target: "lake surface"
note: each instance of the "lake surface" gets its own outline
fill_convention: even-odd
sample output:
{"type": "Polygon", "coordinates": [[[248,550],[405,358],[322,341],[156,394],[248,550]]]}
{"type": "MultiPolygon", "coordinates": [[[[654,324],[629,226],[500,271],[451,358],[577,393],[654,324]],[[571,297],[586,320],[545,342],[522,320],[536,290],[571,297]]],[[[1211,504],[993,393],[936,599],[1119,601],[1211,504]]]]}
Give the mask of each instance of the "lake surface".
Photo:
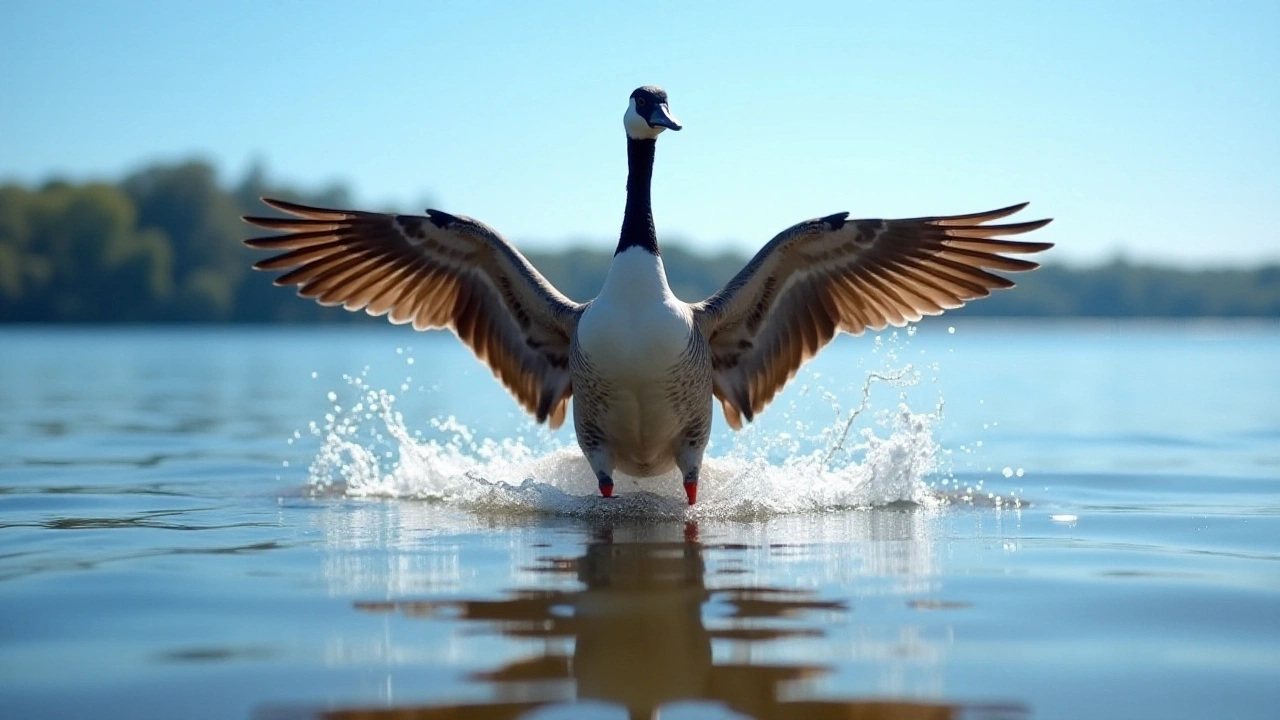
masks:
{"type": "Polygon", "coordinates": [[[719,419],[697,506],[687,509],[678,480],[620,481],[614,501],[601,500],[569,430],[537,429],[453,337],[394,328],[106,329],[0,328],[0,718],[651,718],[1014,718],[1275,717],[1280,693],[1280,330],[1277,324],[995,323],[941,321],[914,332],[838,340],[809,365],[748,432],[734,437],[719,419]]]}

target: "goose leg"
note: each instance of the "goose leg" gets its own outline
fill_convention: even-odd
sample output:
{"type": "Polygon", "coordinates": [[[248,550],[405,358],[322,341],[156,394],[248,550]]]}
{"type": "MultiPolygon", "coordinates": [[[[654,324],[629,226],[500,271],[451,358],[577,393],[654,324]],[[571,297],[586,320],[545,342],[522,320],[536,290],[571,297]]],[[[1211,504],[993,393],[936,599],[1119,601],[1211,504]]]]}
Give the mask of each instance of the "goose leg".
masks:
{"type": "Polygon", "coordinates": [[[612,476],[615,467],[615,463],[612,454],[608,450],[598,447],[585,450],[585,454],[589,464],[598,481],[598,486],[602,497],[611,498],[614,487],[612,476]]]}
{"type": "Polygon", "coordinates": [[[700,444],[686,443],[677,454],[676,463],[682,475],[684,489],[690,506],[696,504],[698,483],[703,455],[706,445],[706,441],[704,438],[700,444]]]}
{"type": "Polygon", "coordinates": [[[697,495],[697,486],[699,471],[696,469],[684,474],[684,480],[683,484],[690,507],[695,504],[697,495]]]}

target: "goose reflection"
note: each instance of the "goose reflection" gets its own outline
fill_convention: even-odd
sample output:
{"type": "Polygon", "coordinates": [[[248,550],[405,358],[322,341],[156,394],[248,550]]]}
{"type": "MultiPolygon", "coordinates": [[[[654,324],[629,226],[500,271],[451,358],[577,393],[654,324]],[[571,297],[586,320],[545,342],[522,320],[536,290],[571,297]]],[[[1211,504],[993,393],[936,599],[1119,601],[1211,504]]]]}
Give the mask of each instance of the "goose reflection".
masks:
{"type": "Polygon", "coordinates": [[[780,639],[822,636],[821,624],[850,612],[843,602],[822,599],[809,592],[772,587],[708,586],[704,550],[735,548],[701,543],[695,523],[665,539],[655,527],[598,526],[580,558],[541,558],[532,570],[565,579],[575,577],[584,587],[576,590],[521,590],[496,600],[359,602],[355,608],[368,613],[401,613],[409,617],[450,617],[460,624],[495,630],[509,639],[544,639],[543,651],[471,676],[471,680],[489,685],[493,701],[394,708],[337,709],[316,713],[330,719],[465,720],[504,720],[520,718],[539,707],[589,699],[624,707],[630,719],[657,718],[659,709],[676,702],[711,702],[752,718],[906,720],[965,717],[1013,718],[1025,715],[1019,706],[965,706],[893,701],[796,699],[795,682],[816,679],[832,670],[820,664],[758,664],[746,657],[754,647],[780,639]],[[729,640],[732,659],[714,657],[714,642],[729,640]],[[562,649],[572,643],[572,654],[562,649]]]}

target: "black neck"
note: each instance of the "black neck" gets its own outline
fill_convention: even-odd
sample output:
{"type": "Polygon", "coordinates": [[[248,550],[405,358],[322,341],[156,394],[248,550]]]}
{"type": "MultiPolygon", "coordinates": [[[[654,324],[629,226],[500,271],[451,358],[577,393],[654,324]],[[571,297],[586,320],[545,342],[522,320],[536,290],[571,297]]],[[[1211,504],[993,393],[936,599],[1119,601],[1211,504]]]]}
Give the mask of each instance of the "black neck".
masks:
{"type": "Polygon", "coordinates": [[[628,139],[628,165],[627,198],[620,238],[615,255],[633,246],[641,247],[655,255],[659,255],[655,227],[652,212],[650,191],[656,144],[656,139],[628,139]]]}

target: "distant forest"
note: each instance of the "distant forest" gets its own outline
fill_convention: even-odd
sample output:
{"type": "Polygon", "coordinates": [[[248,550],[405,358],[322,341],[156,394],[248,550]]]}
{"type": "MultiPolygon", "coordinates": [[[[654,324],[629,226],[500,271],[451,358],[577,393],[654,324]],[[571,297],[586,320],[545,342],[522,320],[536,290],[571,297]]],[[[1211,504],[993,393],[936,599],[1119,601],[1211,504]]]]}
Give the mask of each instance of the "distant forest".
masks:
{"type": "MultiPolygon", "coordinates": [[[[54,180],[35,188],[16,184],[0,185],[0,322],[378,322],[364,315],[318,306],[270,283],[271,275],[252,271],[249,266],[264,254],[247,248],[239,241],[257,233],[238,219],[242,215],[268,212],[257,198],[266,195],[330,207],[351,207],[351,195],[342,185],[309,190],[270,184],[259,167],[231,187],[221,184],[214,166],[200,161],[148,166],[116,182],[73,183],[54,180]]],[[[1051,265],[1016,277],[1018,288],[972,304],[956,313],[970,316],[1135,317],[1280,317],[1280,265],[1246,269],[1192,271],[1135,264],[1118,260],[1097,267],[1077,268],[1051,265]]],[[[603,237],[597,246],[552,252],[527,252],[530,261],[566,295],[581,301],[595,296],[607,270],[614,242],[603,237]]],[[[748,260],[739,254],[699,255],[671,242],[662,247],[674,293],[690,301],[709,296],[748,260]]]]}

